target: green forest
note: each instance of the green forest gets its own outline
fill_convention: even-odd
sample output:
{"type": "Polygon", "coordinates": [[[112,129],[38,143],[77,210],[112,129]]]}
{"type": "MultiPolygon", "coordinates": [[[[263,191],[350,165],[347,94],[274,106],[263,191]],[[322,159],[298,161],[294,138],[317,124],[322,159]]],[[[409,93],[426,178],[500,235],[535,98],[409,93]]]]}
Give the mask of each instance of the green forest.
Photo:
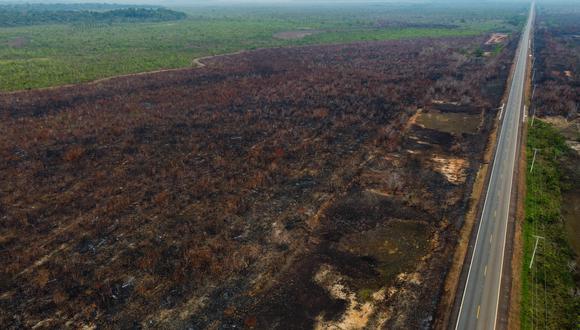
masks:
{"type": "Polygon", "coordinates": [[[157,22],[185,19],[187,14],[163,8],[125,8],[102,11],[84,10],[45,10],[35,7],[6,6],[4,7],[0,6],[0,27],[11,27],[32,25],[55,24],[86,23],[138,22],[157,22]]]}
{"type": "Polygon", "coordinates": [[[194,59],[209,56],[263,48],[416,38],[434,38],[458,36],[473,36],[493,32],[511,33],[519,28],[526,7],[520,4],[504,4],[495,9],[475,4],[450,6],[444,5],[412,5],[361,3],[357,4],[325,5],[284,4],[263,6],[242,5],[220,6],[216,5],[196,6],[170,9],[98,4],[45,5],[24,5],[0,6],[0,56],[0,92],[47,87],[90,81],[111,76],[166,69],[191,67],[194,59]],[[8,12],[20,11],[19,15],[10,14],[10,21],[1,17],[8,12]],[[283,38],[285,33],[302,37],[283,38]],[[18,19],[23,25],[16,25],[18,19]]]}

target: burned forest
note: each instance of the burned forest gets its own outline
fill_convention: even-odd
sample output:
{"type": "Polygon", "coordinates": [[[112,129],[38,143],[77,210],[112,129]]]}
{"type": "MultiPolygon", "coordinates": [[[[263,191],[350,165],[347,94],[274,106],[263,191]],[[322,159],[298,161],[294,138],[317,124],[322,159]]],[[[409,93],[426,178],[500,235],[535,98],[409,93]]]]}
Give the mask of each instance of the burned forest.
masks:
{"type": "Polygon", "coordinates": [[[471,196],[471,189],[501,102],[517,42],[517,34],[489,45],[490,34],[476,37],[453,37],[267,49],[205,59],[203,67],[121,77],[73,86],[0,94],[0,265],[0,323],[11,329],[35,327],[44,328],[224,328],[293,329],[369,326],[379,328],[420,328],[433,324],[446,275],[471,196]]]}
{"type": "Polygon", "coordinates": [[[536,42],[534,46],[538,55],[533,84],[537,87],[534,93],[534,106],[539,116],[561,116],[571,121],[578,118],[578,111],[577,106],[580,101],[580,82],[578,69],[580,64],[580,14],[575,12],[565,13],[557,9],[545,9],[540,16],[540,26],[536,32],[536,42]]]}

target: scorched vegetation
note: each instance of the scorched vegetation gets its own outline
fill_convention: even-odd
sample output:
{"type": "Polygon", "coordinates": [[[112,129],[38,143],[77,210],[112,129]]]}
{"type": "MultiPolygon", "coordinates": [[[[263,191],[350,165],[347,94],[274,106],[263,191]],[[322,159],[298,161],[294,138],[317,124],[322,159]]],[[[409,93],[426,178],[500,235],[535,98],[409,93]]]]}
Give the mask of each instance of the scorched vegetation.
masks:
{"type": "Polygon", "coordinates": [[[497,54],[482,56],[477,51],[490,37],[425,39],[264,50],[206,60],[203,68],[118,78],[106,82],[0,95],[0,285],[0,321],[6,328],[84,326],[206,328],[210,327],[291,328],[370,326],[417,328],[431,323],[466,208],[472,184],[505,83],[516,43],[510,38],[497,54]]]}

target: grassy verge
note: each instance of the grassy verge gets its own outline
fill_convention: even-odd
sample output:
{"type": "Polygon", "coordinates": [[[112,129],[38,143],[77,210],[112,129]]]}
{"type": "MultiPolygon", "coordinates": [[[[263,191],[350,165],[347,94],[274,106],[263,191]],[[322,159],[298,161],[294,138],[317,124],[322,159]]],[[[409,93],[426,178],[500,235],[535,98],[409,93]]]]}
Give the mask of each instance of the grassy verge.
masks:
{"type": "Polygon", "coordinates": [[[528,129],[527,152],[527,190],[525,202],[526,215],[523,229],[524,251],[522,274],[521,329],[543,328],[552,329],[577,329],[579,322],[580,299],[573,294],[575,286],[572,267],[574,258],[573,253],[567,241],[564,225],[561,218],[562,190],[566,188],[565,175],[562,171],[561,162],[570,151],[561,135],[549,124],[536,120],[533,127],[528,129]],[[536,235],[544,238],[539,240],[532,268],[530,264],[536,242],[536,235]],[[534,149],[538,150],[533,162],[534,149]],[[534,163],[532,173],[530,170],[532,162],[534,163]]]}

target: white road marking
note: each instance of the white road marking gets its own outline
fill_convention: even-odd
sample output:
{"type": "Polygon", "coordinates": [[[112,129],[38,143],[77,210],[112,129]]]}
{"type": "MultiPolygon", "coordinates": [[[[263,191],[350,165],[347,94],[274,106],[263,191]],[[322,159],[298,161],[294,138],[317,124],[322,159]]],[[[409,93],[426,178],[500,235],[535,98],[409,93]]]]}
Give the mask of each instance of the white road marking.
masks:
{"type": "MultiPolygon", "coordinates": [[[[483,221],[484,215],[486,209],[486,205],[488,200],[487,196],[489,196],[491,185],[489,184],[486,192],[486,196],[484,200],[483,212],[479,223],[478,230],[476,236],[476,241],[474,246],[474,250],[472,256],[475,256],[477,249],[477,244],[479,239],[479,235],[483,221]]],[[[455,328],[458,329],[460,320],[461,312],[463,308],[463,304],[465,299],[465,290],[464,290],[462,298],[455,328]]],[[[472,257],[470,264],[467,278],[465,288],[469,287],[468,286],[471,274],[471,271],[475,257],[472,257]]],[[[492,170],[491,177],[493,174],[496,169],[495,164],[497,157],[498,148],[495,149],[492,165],[492,170]]],[[[503,129],[500,129],[499,135],[498,137],[498,141],[501,140],[502,133],[503,129]]]]}
{"type": "MultiPolygon", "coordinates": [[[[495,330],[497,325],[497,319],[501,289],[501,281],[502,283],[501,277],[503,274],[503,267],[505,255],[505,248],[507,237],[507,233],[508,221],[507,220],[509,216],[509,206],[506,210],[506,219],[505,223],[503,243],[502,250],[502,257],[500,265],[500,277],[497,297],[496,304],[495,318],[494,323],[493,330],[495,330]]],[[[533,22],[534,17],[535,13],[535,1],[532,3],[530,17],[528,23],[528,29],[530,29],[533,22]]],[[[508,201],[508,205],[511,205],[511,198],[512,182],[509,183],[510,188],[509,190],[510,192],[508,201]]],[[[518,149],[516,145],[513,152],[514,162],[514,168],[515,166],[515,160],[517,159],[516,154],[518,149]]],[[[519,126],[516,126],[516,137],[519,133],[519,126]]],[[[532,32],[527,32],[529,38],[529,33],[532,32]]]]}
{"type": "MultiPolygon", "coordinates": [[[[526,51],[525,43],[520,42],[520,46],[517,52],[514,79],[518,79],[522,74],[522,62],[527,60],[526,51]]],[[[476,258],[478,247],[478,240],[484,218],[486,218],[482,213],[482,218],[477,232],[473,255],[470,263],[465,288],[469,287],[474,261],[476,258]]],[[[512,104],[513,108],[511,113],[506,110],[506,118],[516,125],[515,132],[517,136],[519,132],[519,121],[522,108],[518,109],[512,104]]],[[[521,79],[519,79],[517,84],[512,82],[510,93],[510,102],[516,102],[520,104],[516,99],[520,99],[522,95],[522,90],[521,79]]],[[[502,244],[500,270],[500,275],[503,274],[503,265],[505,257],[505,250],[507,230],[508,221],[504,221],[503,241],[499,243],[502,244]]],[[[498,137],[498,144],[502,145],[507,137],[501,133],[507,132],[510,141],[513,137],[515,131],[506,132],[509,129],[505,119],[498,137]]],[[[497,287],[497,292],[495,314],[492,314],[493,320],[493,329],[497,327],[497,319],[499,303],[499,298],[501,291],[501,275],[497,287]]],[[[531,24],[533,23],[533,16],[535,13],[534,7],[535,3],[532,3],[532,7],[530,10],[530,17],[524,34],[524,38],[529,38],[531,24]]],[[[466,298],[467,288],[463,293],[459,310],[459,314],[455,328],[459,330],[462,312],[466,298]]],[[[496,175],[501,175],[501,173],[496,173],[501,170],[495,166],[496,157],[500,148],[496,148],[492,166],[491,178],[496,175]]],[[[483,209],[484,214],[492,210],[486,209],[486,203],[488,200],[491,184],[487,188],[483,209]]],[[[513,158],[506,155],[508,159],[515,163],[517,147],[513,147],[513,158]]],[[[512,184],[511,180],[507,180],[510,182],[503,182],[510,189],[505,189],[511,192],[512,184]]],[[[505,208],[506,220],[509,215],[509,207],[505,208]]],[[[477,318],[479,317],[481,305],[477,306],[477,318]]],[[[511,193],[507,200],[509,206],[511,203],[511,193]]],[[[509,149],[502,151],[509,153],[509,149]]],[[[484,311],[486,315],[487,319],[487,311],[484,311]]],[[[492,239],[490,236],[490,244],[492,239]]],[[[510,148],[513,146],[510,144],[510,148]]]]}

